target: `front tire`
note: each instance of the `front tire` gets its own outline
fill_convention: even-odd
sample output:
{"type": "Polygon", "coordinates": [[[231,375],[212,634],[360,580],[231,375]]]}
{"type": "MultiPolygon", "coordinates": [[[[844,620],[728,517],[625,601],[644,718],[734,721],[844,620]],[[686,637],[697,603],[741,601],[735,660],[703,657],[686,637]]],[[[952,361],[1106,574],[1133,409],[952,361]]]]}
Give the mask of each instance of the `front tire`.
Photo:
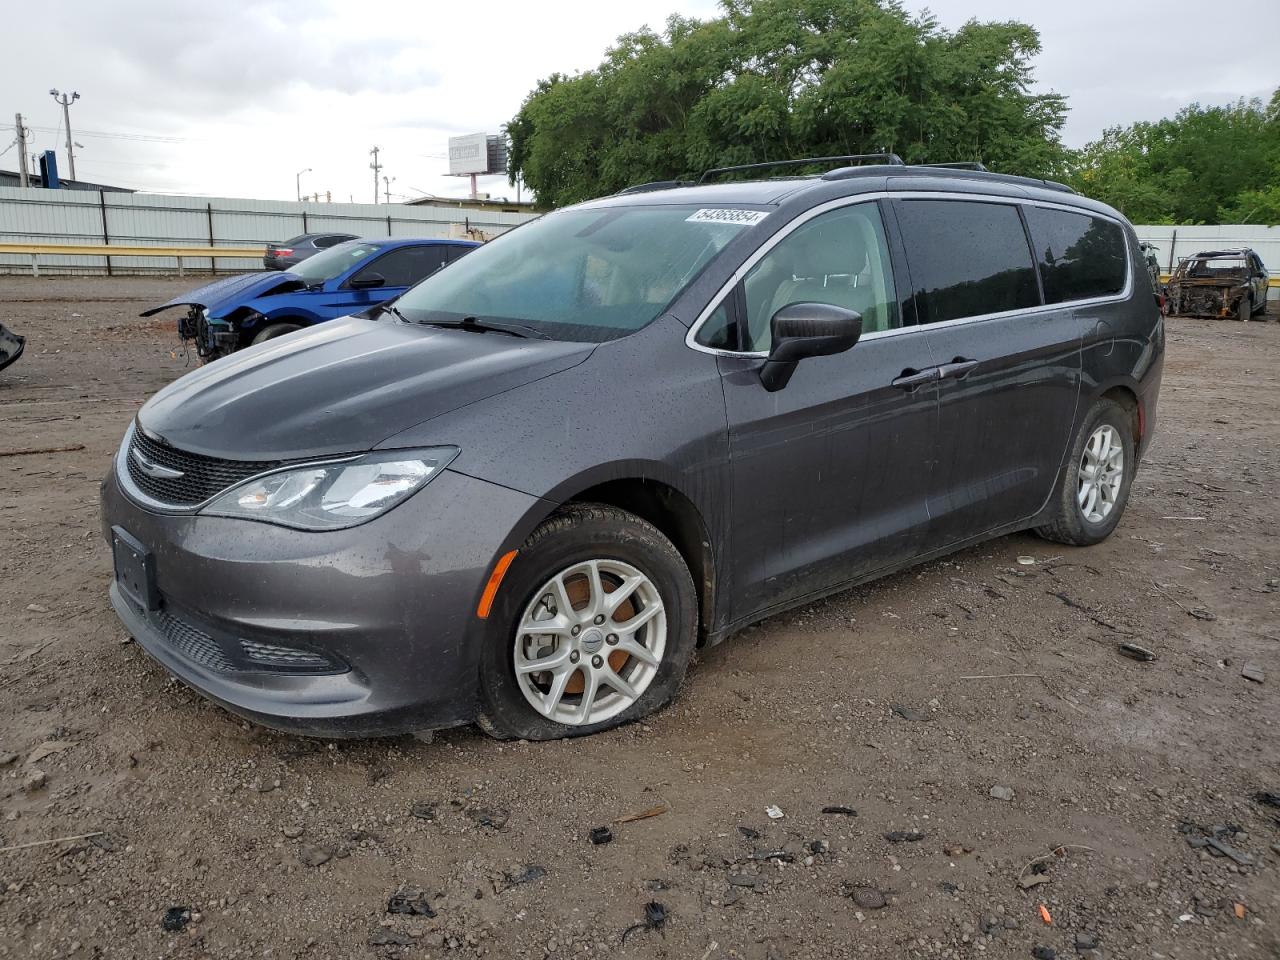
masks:
{"type": "Polygon", "coordinates": [[[1092,407],[1073,441],[1067,466],[1063,471],[1052,501],[1051,513],[1047,523],[1035,530],[1040,536],[1053,541],[1082,546],[1095,544],[1107,538],[1117,526],[1125,508],[1136,468],[1136,455],[1132,433],[1132,420],[1128,411],[1113,400],[1101,399],[1092,407]]]}
{"type": "Polygon", "coordinates": [[[302,325],[294,323],[283,322],[269,325],[255,334],[251,341],[251,345],[256,345],[296,331],[302,329],[302,325]]]}
{"type": "Polygon", "coordinates": [[[489,618],[490,627],[481,659],[481,727],[494,737],[545,740],[591,734],[646,716],[669,703],[679,689],[695,647],[698,615],[696,593],[687,565],[674,545],[652,524],[620,509],[604,505],[573,504],[544,521],[524,543],[507,574],[489,618]]]}

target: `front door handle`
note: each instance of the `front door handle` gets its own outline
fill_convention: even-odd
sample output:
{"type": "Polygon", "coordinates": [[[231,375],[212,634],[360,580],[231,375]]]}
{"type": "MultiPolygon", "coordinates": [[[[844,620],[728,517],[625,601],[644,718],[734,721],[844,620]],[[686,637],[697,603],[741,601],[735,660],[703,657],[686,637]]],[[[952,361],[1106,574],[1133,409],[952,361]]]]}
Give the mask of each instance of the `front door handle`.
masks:
{"type": "Polygon", "coordinates": [[[891,386],[909,391],[913,391],[922,386],[936,381],[940,378],[938,366],[918,371],[908,367],[900,376],[891,381],[891,386]]]}
{"type": "Polygon", "coordinates": [[[951,362],[938,366],[939,379],[964,379],[980,362],[976,360],[961,358],[957,358],[951,362]]]}

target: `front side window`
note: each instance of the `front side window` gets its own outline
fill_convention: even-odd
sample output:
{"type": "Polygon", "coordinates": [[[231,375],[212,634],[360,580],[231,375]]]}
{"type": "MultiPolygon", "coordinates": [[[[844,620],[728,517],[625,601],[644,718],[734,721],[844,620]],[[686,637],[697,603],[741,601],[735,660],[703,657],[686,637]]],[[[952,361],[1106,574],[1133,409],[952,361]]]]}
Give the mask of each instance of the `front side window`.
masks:
{"type": "Polygon", "coordinates": [[[771,317],[784,307],[799,302],[820,302],[856,311],[863,317],[863,333],[889,329],[898,325],[890,262],[879,207],[874,203],[862,203],[824,213],[795,229],[757,262],[743,279],[745,326],[742,351],[765,352],[771,348],[771,317]]]}
{"type": "Polygon", "coordinates": [[[389,252],[371,262],[351,277],[353,281],[366,276],[377,275],[384,278],[384,286],[391,287],[410,286],[435,272],[444,264],[445,250],[443,245],[403,247],[389,252]]]}
{"type": "Polygon", "coordinates": [[[1127,273],[1127,255],[1123,231],[1118,224],[1102,218],[1057,209],[1028,206],[1025,210],[1032,236],[1047,303],[1058,303],[1116,294],[1123,290],[1127,273]]]}
{"type": "Polygon", "coordinates": [[[376,253],[381,249],[379,245],[355,241],[349,241],[335,246],[314,255],[289,268],[285,272],[309,284],[321,283],[335,278],[376,253]]]}
{"type": "Polygon", "coordinates": [[[944,200],[903,200],[895,204],[922,324],[1034,307],[1041,303],[1036,276],[1024,228],[1016,206],[1009,204],[944,200]]]}
{"type": "Polygon", "coordinates": [[[471,318],[521,324],[555,339],[600,342],[628,335],[656,319],[707,263],[741,231],[766,218],[769,211],[699,207],[682,203],[569,209],[548,214],[471,251],[449,269],[432,276],[397,301],[398,310],[411,322],[454,322],[471,318]]]}

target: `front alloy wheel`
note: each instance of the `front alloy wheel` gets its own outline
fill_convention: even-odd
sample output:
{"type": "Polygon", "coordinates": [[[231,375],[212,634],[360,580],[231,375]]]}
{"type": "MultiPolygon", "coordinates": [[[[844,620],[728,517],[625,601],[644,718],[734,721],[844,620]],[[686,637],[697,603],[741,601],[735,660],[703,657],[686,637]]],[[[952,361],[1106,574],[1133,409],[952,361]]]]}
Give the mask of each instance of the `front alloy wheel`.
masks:
{"type": "Polygon", "coordinates": [[[488,629],[480,666],[481,708],[478,720],[484,731],[499,737],[544,740],[589,734],[643,717],[665,706],[676,694],[696,645],[698,617],[697,596],[687,563],[672,542],[653,524],[617,507],[590,503],[570,503],[542,523],[521,546],[500,587],[487,620],[488,629]]]}
{"type": "Polygon", "coordinates": [[[654,584],[636,568],[622,561],[600,558],[574,564],[548,580],[525,610],[515,636],[514,667],[521,691],[532,707],[549,720],[573,726],[595,724],[612,718],[637,701],[655,679],[666,648],[667,624],[662,598],[654,584]]]}

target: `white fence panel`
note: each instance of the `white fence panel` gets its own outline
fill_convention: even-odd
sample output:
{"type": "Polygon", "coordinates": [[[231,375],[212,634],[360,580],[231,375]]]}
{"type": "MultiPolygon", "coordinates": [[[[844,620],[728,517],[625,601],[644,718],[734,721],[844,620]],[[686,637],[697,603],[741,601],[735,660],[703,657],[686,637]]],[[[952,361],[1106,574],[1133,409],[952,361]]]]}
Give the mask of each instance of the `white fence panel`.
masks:
{"type": "MultiPolygon", "coordinates": [[[[420,206],[277,201],[0,187],[0,242],[154,245],[243,246],[280,242],[302,233],[331,230],[370,237],[449,237],[454,224],[466,224],[499,234],[534,217],[530,214],[420,206]]],[[[41,269],[50,273],[100,274],[108,271],[107,257],[41,255],[41,269]]],[[[145,273],[176,270],[176,259],[110,257],[110,273],[145,273]]],[[[218,259],[215,268],[220,272],[241,272],[262,268],[259,259],[218,259]]],[[[29,256],[0,255],[0,273],[26,273],[31,269],[29,256]]],[[[210,269],[210,262],[184,260],[185,267],[210,269]]]]}

